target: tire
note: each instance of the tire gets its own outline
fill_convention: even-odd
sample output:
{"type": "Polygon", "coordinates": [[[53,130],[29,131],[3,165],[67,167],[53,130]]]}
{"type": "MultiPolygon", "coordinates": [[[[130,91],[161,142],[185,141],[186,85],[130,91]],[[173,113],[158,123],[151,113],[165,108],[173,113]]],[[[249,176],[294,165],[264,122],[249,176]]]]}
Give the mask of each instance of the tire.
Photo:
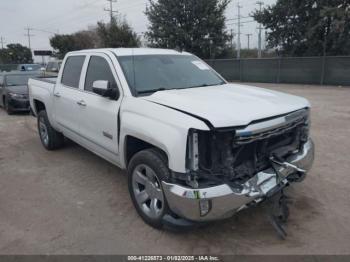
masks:
{"type": "Polygon", "coordinates": [[[163,217],[166,215],[171,213],[168,206],[162,187],[162,181],[167,180],[170,176],[170,172],[167,166],[166,159],[160,151],[156,149],[148,149],[136,153],[131,160],[128,167],[128,182],[129,192],[133,203],[138,213],[147,224],[157,229],[161,229],[163,226],[163,217]]]}
{"type": "Polygon", "coordinates": [[[61,148],[64,144],[64,138],[63,134],[60,133],[55,130],[51,125],[48,118],[47,114],[45,110],[41,111],[40,111],[37,117],[37,125],[40,139],[43,145],[46,149],[51,151],[54,150],[61,148]]]}
{"type": "Polygon", "coordinates": [[[5,97],[4,100],[4,107],[8,115],[12,115],[13,113],[13,112],[10,108],[8,101],[5,97]]]}

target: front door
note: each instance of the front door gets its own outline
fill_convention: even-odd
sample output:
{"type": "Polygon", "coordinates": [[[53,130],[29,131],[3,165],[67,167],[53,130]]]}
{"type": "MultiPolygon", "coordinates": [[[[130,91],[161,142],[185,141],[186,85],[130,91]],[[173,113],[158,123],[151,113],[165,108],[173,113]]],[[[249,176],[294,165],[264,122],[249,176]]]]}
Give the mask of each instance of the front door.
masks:
{"type": "Polygon", "coordinates": [[[79,117],[80,129],[80,133],[85,145],[88,147],[92,148],[99,153],[113,161],[118,161],[118,115],[121,102],[122,99],[121,90],[118,86],[117,76],[112,62],[108,56],[98,53],[90,56],[88,66],[87,64],[84,89],[80,96],[81,102],[79,117]],[[93,83],[100,80],[108,81],[111,88],[118,88],[119,92],[119,96],[114,99],[107,98],[97,94],[93,93],[93,83]]]}

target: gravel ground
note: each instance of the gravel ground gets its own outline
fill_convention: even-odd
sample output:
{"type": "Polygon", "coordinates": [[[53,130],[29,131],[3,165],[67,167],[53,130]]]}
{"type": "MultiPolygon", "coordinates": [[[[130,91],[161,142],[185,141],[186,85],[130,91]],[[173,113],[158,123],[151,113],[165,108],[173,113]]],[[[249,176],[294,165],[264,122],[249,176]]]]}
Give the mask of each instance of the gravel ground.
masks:
{"type": "Polygon", "coordinates": [[[35,118],[27,115],[8,116],[4,111],[0,110],[0,254],[180,254],[202,253],[221,254],[350,254],[350,203],[349,199],[350,183],[350,138],[350,88],[288,85],[259,84],[265,87],[303,96],[309,99],[313,105],[312,118],[312,133],[316,146],[316,158],[314,166],[307,179],[289,190],[294,199],[291,209],[291,215],[287,230],[289,235],[286,241],[279,240],[269,223],[263,206],[243,211],[231,219],[188,232],[176,233],[155,230],[144,224],[135,211],[128,196],[126,173],[77,145],[71,142],[62,150],[51,152],[44,151],[37,134],[35,118]]]}

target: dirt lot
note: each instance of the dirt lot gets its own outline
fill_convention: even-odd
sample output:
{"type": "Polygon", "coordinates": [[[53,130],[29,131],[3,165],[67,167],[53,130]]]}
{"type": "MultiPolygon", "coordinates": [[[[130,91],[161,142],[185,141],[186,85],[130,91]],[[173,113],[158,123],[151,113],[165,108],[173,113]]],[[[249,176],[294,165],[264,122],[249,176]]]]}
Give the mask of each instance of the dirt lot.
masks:
{"type": "Polygon", "coordinates": [[[297,185],[289,191],[294,197],[288,229],[288,239],[284,241],[279,240],[269,223],[262,207],[246,210],[231,219],[185,233],[174,233],[155,230],[145,225],[135,212],[128,195],[126,176],[124,172],[84,149],[72,143],[60,151],[48,152],[44,150],[37,135],[35,118],[27,115],[8,116],[4,111],[0,110],[0,254],[179,254],[202,253],[225,254],[350,254],[350,248],[350,138],[350,88],[283,85],[278,86],[265,84],[263,86],[303,96],[309,99],[313,105],[312,118],[312,134],[317,148],[314,168],[304,183],[297,185]]]}

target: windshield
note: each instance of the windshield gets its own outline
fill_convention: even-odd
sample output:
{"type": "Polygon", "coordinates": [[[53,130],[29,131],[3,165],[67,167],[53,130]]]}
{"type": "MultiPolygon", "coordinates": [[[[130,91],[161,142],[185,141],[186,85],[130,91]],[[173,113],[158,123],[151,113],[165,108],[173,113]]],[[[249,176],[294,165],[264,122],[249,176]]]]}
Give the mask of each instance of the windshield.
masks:
{"type": "Polygon", "coordinates": [[[162,90],[181,89],[225,84],[224,80],[208,66],[200,60],[194,56],[188,55],[139,55],[135,56],[125,56],[117,57],[125,74],[130,87],[138,94],[150,93],[162,90]]]}
{"type": "Polygon", "coordinates": [[[8,75],[10,76],[6,76],[6,86],[20,86],[27,85],[28,83],[29,78],[34,77],[31,75],[8,75]]]}
{"type": "Polygon", "coordinates": [[[47,71],[52,72],[58,72],[60,68],[61,64],[61,62],[49,62],[46,68],[47,71]]]}

